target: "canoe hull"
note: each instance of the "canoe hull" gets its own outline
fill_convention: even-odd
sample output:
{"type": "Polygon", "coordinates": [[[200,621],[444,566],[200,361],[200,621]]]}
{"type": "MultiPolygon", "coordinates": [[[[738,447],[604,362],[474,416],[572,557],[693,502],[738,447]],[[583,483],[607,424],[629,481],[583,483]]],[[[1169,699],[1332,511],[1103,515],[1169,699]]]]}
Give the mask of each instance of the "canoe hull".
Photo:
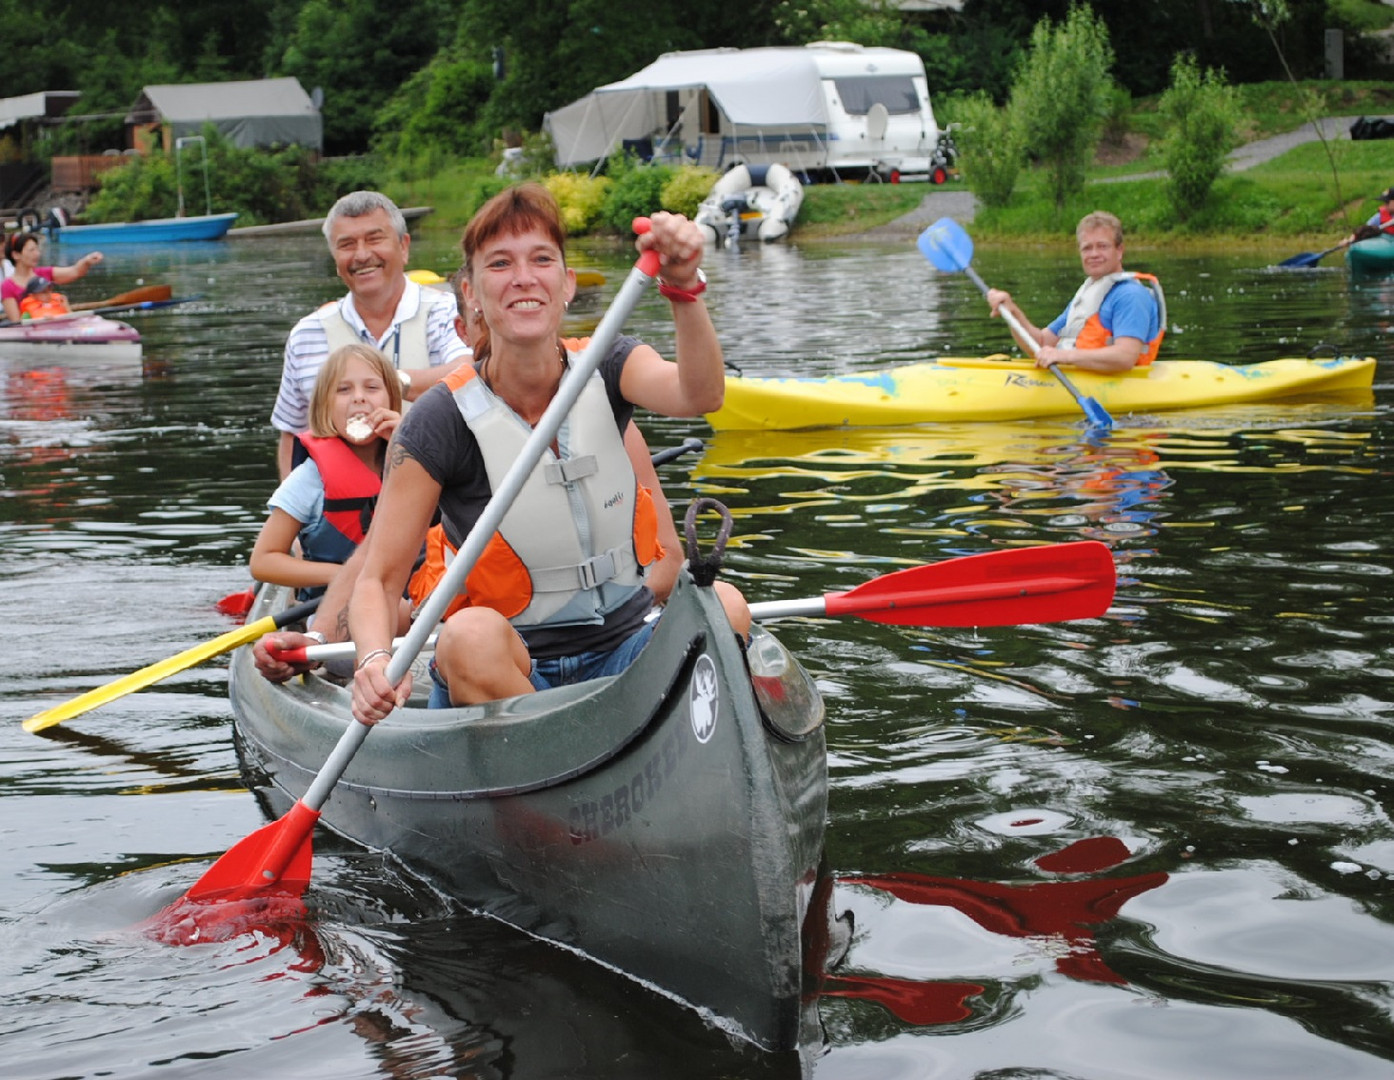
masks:
{"type": "MultiPolygon", "coordinates": [[[[371,733],[325,806],[321,823],[369,848],[386,851],[463,901],[540,937],[562,943],[714,1015],[730,1029],[768,1049],[793,1049],[804,1024],[801,932],[822,850],[827,784],[821,701],[798,665],[774,697],[806,696],[792,734],[780,734],[761,711],[741,651],[711,590],[696,588],[684,575],[650,644],[630,670],[617,678],[469,709],[404,709],[371,733]]],[[[258,678],[245,648],[232,661],[231,694],[244,768],[281,809],[302,794],[349,720],[347,692],[312,676],[278,688],[258,678]]]]}
{"type": "MultiPolygon", "coordinates": [[[[885,369],[818,378],[773,378],[727,377],[723,409],[706,417],[715,429],[790,429],[819,427],[1019,420],[1079,414],[1079,406],[1058,381],[1029,362],[1004,359],[944,359],[885,369]]],[[[1323,360],[1283,359],[1248,365],[1228,365],[1207,361],[1160,361],[1117,377],[1072,370],[1071,378],[1081,393],[1096,398],[1113,416],[1294,397],[1371,391],[1375,362],[1372,358],[1323,360]]]]}
{"type": "Polygon", "coordinates": [[[49,228],[53,239],[60,242],[99,245],[137,243],[141,244],[215,240],[224,237],[239,214],[235,213],[146,220],[142,221],[55,227],[49,228]]]}
{"type": "Polygon", "coordinates": [[[1356,242],[1346,249],[1346,259],[1349,267],[1354,272],[1370,275],[1378,275],[1394,273],[1394,236],[1383,235],[1356,242]]]}
{"type": "Polygon", "coordinates": [[[140,334],[135,328],[126,323],[94,315],[80,315],[0,327],[0,359],[33,362],[102,361],[126,361],[140,358],[142,349],[140,334]]]}

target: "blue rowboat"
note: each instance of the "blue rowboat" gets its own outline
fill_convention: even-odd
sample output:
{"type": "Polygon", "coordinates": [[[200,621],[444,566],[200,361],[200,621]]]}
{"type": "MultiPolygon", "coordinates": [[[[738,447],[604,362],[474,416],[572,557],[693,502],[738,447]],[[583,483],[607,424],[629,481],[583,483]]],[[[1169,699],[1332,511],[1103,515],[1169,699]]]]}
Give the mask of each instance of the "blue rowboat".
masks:
{"type": "Polygon", "coordinates": [[[55,241],[80,244],[96,247],[132,243],[143,244],[214,240],[223,238],[239,215],[235,213],[207,215],[76,226],[51,224],[47,226],[50,235],[55,241]]]}

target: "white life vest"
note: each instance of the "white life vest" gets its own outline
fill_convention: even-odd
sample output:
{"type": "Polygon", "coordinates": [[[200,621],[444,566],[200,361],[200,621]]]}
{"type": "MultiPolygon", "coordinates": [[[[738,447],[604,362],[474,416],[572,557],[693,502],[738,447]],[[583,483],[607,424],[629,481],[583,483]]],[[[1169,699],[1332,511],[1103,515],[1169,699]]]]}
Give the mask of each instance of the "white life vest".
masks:
{"type": "MultiPolygon", "coordinates": [[[[380,348],[398,370],[423,369],[431,365],[427,336],[430,308],[423,297],[419,297],[417,309],[414,314],[397,325],[393,333],[380,348]]],[[[345,300],[324,305],[316,314],[327,336],[329,354],[344,345],[364,343],[356,328],[342,315],[341,305],[345,300]]],[[[408,288],[421,288],[410,281],[408,288]]]]}
{"type": "MultiPolygon", "coordinates": [[[[1066,319],[1058,337],[1057,346],[1067,348],[1075,347],[1079,337],[1091,320],[1097,316],[1105,299],[1114,286],[1120,282],[1134,280],[1151,288],[1158,310],[1158,337],[1150,342],[1144,342],[1145,348],[1143,362],[1150,362],[1156,351],[1154,345],[1159,345],[1166,328],[1166,306],[1160,284],[1154,276],[1128,271],[1122,271],[1084,281],[1066,310],[1066,319]]],[[[1091,341],[1079,347],[1098,347],[1103,342],[1091,341]]]]}
{"type": "MultiPolygon", "coordinates": [[[[644,585],[646,571],[636,556],[636,510],[640,492],[601,377],[593,373],[557,434],[557,454],[549,447],[502,521],[497,534],[526,569],[530,591],[525,606],[509,620],[517,627],[600,624],[644,585]]],[[[476,376],[452,388],[456,404],[475,438],[484,459],[491,489],[496,491],[534,430],[476,376]]],[[[489,558],[488,550],[471,573],[471,583],[489,558]]]]}

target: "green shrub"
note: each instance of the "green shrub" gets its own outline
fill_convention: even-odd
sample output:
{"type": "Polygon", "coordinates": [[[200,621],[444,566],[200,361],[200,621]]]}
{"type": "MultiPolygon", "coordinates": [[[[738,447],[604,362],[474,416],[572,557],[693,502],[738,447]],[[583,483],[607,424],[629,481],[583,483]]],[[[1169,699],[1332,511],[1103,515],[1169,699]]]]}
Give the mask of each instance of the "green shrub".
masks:
{"type": "Polygon", "coordinates": [[[568,235],[578,235],[590,232],[599,219],[612,181],[604,176],[593,177],[571,172],[561,172],[546,175],[541,181],[557,200],[568,235]]]}
{"type": "Polygon", "coordinates": [[[956,121],[954,139],[959,151],[958,166],[960,174],[974,194],[988,207],[1003,207],[1009,202],[1024,160],[1020,134],[1009,111],[995,106],[985,93],[958,98],[954,111],[956,121]]]}
{"type": "Polygon", "coordinates": [[[1065,20],[1056,28],[1046,16],[1033,29],[1029,54],[1023,59],[1012,85],[1009,108],[1021,134],[1026,154],[1040,161],[1050,175],[1057,209],[1063,207],[1069,197],[1082,192],[1088,164],[1093,160],[1101,129],[1112,107],[1112,81],[1108,73],[1114,59],[1106,25],[1085,5],[1072,5],[1065,20]]]}
{"type": "Polygon", "coordinates": [[[665,184],[673,177],[675,170],[667,166],[637,163],[631,155],[616,153],[607,161],[607,172],[612,182],[600,215],[601,222],[608,228],[623,235],[630,234],[634,217],[648,216],[663,208],[662,192],[665,184]]]}
{"type": "Polygon", "coordinates": [[[1236,129],[1239,113],[1235,95],[1222,73],[1211,70],[1201,71],[1193,55],[1186,54],[1175,58],[1171,71],[1171,84],[1160,98],[1158,110],[1167,125],[1161,152],[1169,175],[1166,186],[1168,200],[1178,217],[1186,220],[1202,205],[1223,169],[1227,155],[1236,143],[1236,129]]]}
{"type": "Polygon", "coordinates": [[[305,149],[295,146],[271,149],[234,147],[210,125],[205,125],[203,147],[207,152],[207,188],[205,184],[204,160],[198,144],[192,144],[178,156],[156,153],[126,159],[121,166],[99,175],[99,189],[83,211],[84,222],[130,221],[173,216],[179,211],[179,184],[182,178],[184,212],[189,215],[237,210],[241,226],[322,216],[340,195],[362,188],[378,188],[383,170],[375,158],[365,157],[316,162],[305,149]]]}
{"type": "Polygon", "coordinates": [[[682,214],[689,218],[694,218],[701,203],[710,192],[717,179],[717,172],[705,166],[683,165],[676,172],[661,188],[661,200],[662,208],[674,213],[682,214]]]}

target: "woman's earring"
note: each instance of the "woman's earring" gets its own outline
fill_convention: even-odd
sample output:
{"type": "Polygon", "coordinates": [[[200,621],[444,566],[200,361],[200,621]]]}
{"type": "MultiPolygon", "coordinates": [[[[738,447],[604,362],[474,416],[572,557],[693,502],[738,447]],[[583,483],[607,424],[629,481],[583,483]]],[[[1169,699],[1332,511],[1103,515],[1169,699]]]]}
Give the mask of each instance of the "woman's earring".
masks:
{"type": "Polygon", "coordinates": [[[569,299],[564,301],[564,310],[569,311],[571,301],[569,299]]]}
{"type": "Polygon", "coordinates": [[[482,308],[478,307],[474,308],[472,313],[474,318],[478,319],[482,317],[482,308]]]}

